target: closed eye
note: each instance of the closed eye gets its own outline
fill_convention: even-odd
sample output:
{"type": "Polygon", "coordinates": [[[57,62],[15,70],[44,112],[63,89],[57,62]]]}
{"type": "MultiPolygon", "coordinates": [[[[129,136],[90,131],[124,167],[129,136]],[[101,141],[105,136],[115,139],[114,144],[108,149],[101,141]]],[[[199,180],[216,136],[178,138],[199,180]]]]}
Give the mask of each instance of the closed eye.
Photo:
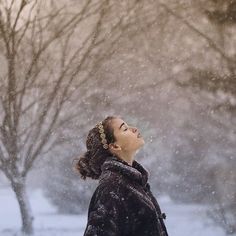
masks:
{"type": "Polygon", "coordinates": [[[129,129],[128,125],[125,126],[127,127],[123,130],[125,131],[129,129]]]}
{"type": "Polygon", "coordinates": [[[124,131],[127,131],[129,128],[128,124],[125,123],[126,129],[125,127],[124,131]]]}

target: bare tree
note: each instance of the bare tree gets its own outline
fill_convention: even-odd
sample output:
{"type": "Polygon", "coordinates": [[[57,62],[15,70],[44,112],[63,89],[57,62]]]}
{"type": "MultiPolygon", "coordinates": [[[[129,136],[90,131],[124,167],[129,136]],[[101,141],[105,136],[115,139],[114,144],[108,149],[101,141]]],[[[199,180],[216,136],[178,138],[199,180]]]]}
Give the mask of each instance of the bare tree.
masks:
{"type": "Polygon", "coordinates": [[[139,5],[138,1],[131,1],[127,5],[124,0],[119,3],[111,0],[103,0],[95,1],[91,0],[70,4],[63,1],[39,1],[35,0],[25,1],[8,0],[10,1],[0,1],[0,58],[1,64],[0,77],[0,169],[6,176],[10,182],[19,204],[22,221],[22,231],[27,234],[33,234],[33,217],[26,192],[26,178],[35,161],[43,153],[47,153],[62,141],[55,135],[57,130],[79,116],[78,111],[70,112],[66,110],[72,99],[77,100],[78,105],[79,88],[91,80],[92,75],[99,66],[101,62],[108,58],[114,51],[114,45],[129,25],[133,23],[132,16],[132,11],[139,5]]]}

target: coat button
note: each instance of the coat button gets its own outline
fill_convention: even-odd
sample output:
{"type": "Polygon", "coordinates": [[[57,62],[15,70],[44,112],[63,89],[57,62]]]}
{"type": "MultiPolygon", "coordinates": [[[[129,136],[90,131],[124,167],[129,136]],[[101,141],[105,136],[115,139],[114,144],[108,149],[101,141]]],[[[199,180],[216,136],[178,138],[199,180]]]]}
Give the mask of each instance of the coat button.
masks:
{"type": "Polygon", "coordinates": [[[162,213],[162,218],[165,219],[166,219],[166,214],[164,213],[162,213]]]}

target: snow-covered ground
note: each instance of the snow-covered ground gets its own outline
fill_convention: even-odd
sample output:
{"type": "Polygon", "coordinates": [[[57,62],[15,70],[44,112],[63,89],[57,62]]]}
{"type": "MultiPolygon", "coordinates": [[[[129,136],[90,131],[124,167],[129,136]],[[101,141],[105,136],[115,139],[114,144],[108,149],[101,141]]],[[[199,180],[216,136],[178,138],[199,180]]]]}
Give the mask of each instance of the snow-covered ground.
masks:
{"type": "MultiPolygon", "coordinates": [[[[86,215],[64,215],[58,214],[56,210],[44,196],[42,190],[38,189],[29,191],[30,200],[35,219],[34,222],[35,236],[82,236],[87,221],[86,215]]],[[[163,197],[158,199],[163,212],[167,214],[166,225],[170,236],[225,236],[225,234],[222,229],[212,224],[210,220],[206,218],[205,211],[205,207],[197,205],[182,205],[174,203],[167,197],[163,197]]],[[[17,236],[21,225],[21,223],[18,206],[13,193],[9,188],[3,187],[5,188],[0,188],[0,236],[17,236]]]]}

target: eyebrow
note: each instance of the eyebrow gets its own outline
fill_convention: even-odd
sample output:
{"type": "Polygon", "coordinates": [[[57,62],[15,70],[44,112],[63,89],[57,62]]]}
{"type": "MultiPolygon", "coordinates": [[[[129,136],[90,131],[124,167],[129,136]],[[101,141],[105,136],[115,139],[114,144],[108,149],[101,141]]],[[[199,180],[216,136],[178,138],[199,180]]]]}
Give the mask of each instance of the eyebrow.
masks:
{"type": "Polygon", "coordinates": [[[121,128],[125,123],[124,122],[120,125],[119,129],[121,129],[121,128]]]}

